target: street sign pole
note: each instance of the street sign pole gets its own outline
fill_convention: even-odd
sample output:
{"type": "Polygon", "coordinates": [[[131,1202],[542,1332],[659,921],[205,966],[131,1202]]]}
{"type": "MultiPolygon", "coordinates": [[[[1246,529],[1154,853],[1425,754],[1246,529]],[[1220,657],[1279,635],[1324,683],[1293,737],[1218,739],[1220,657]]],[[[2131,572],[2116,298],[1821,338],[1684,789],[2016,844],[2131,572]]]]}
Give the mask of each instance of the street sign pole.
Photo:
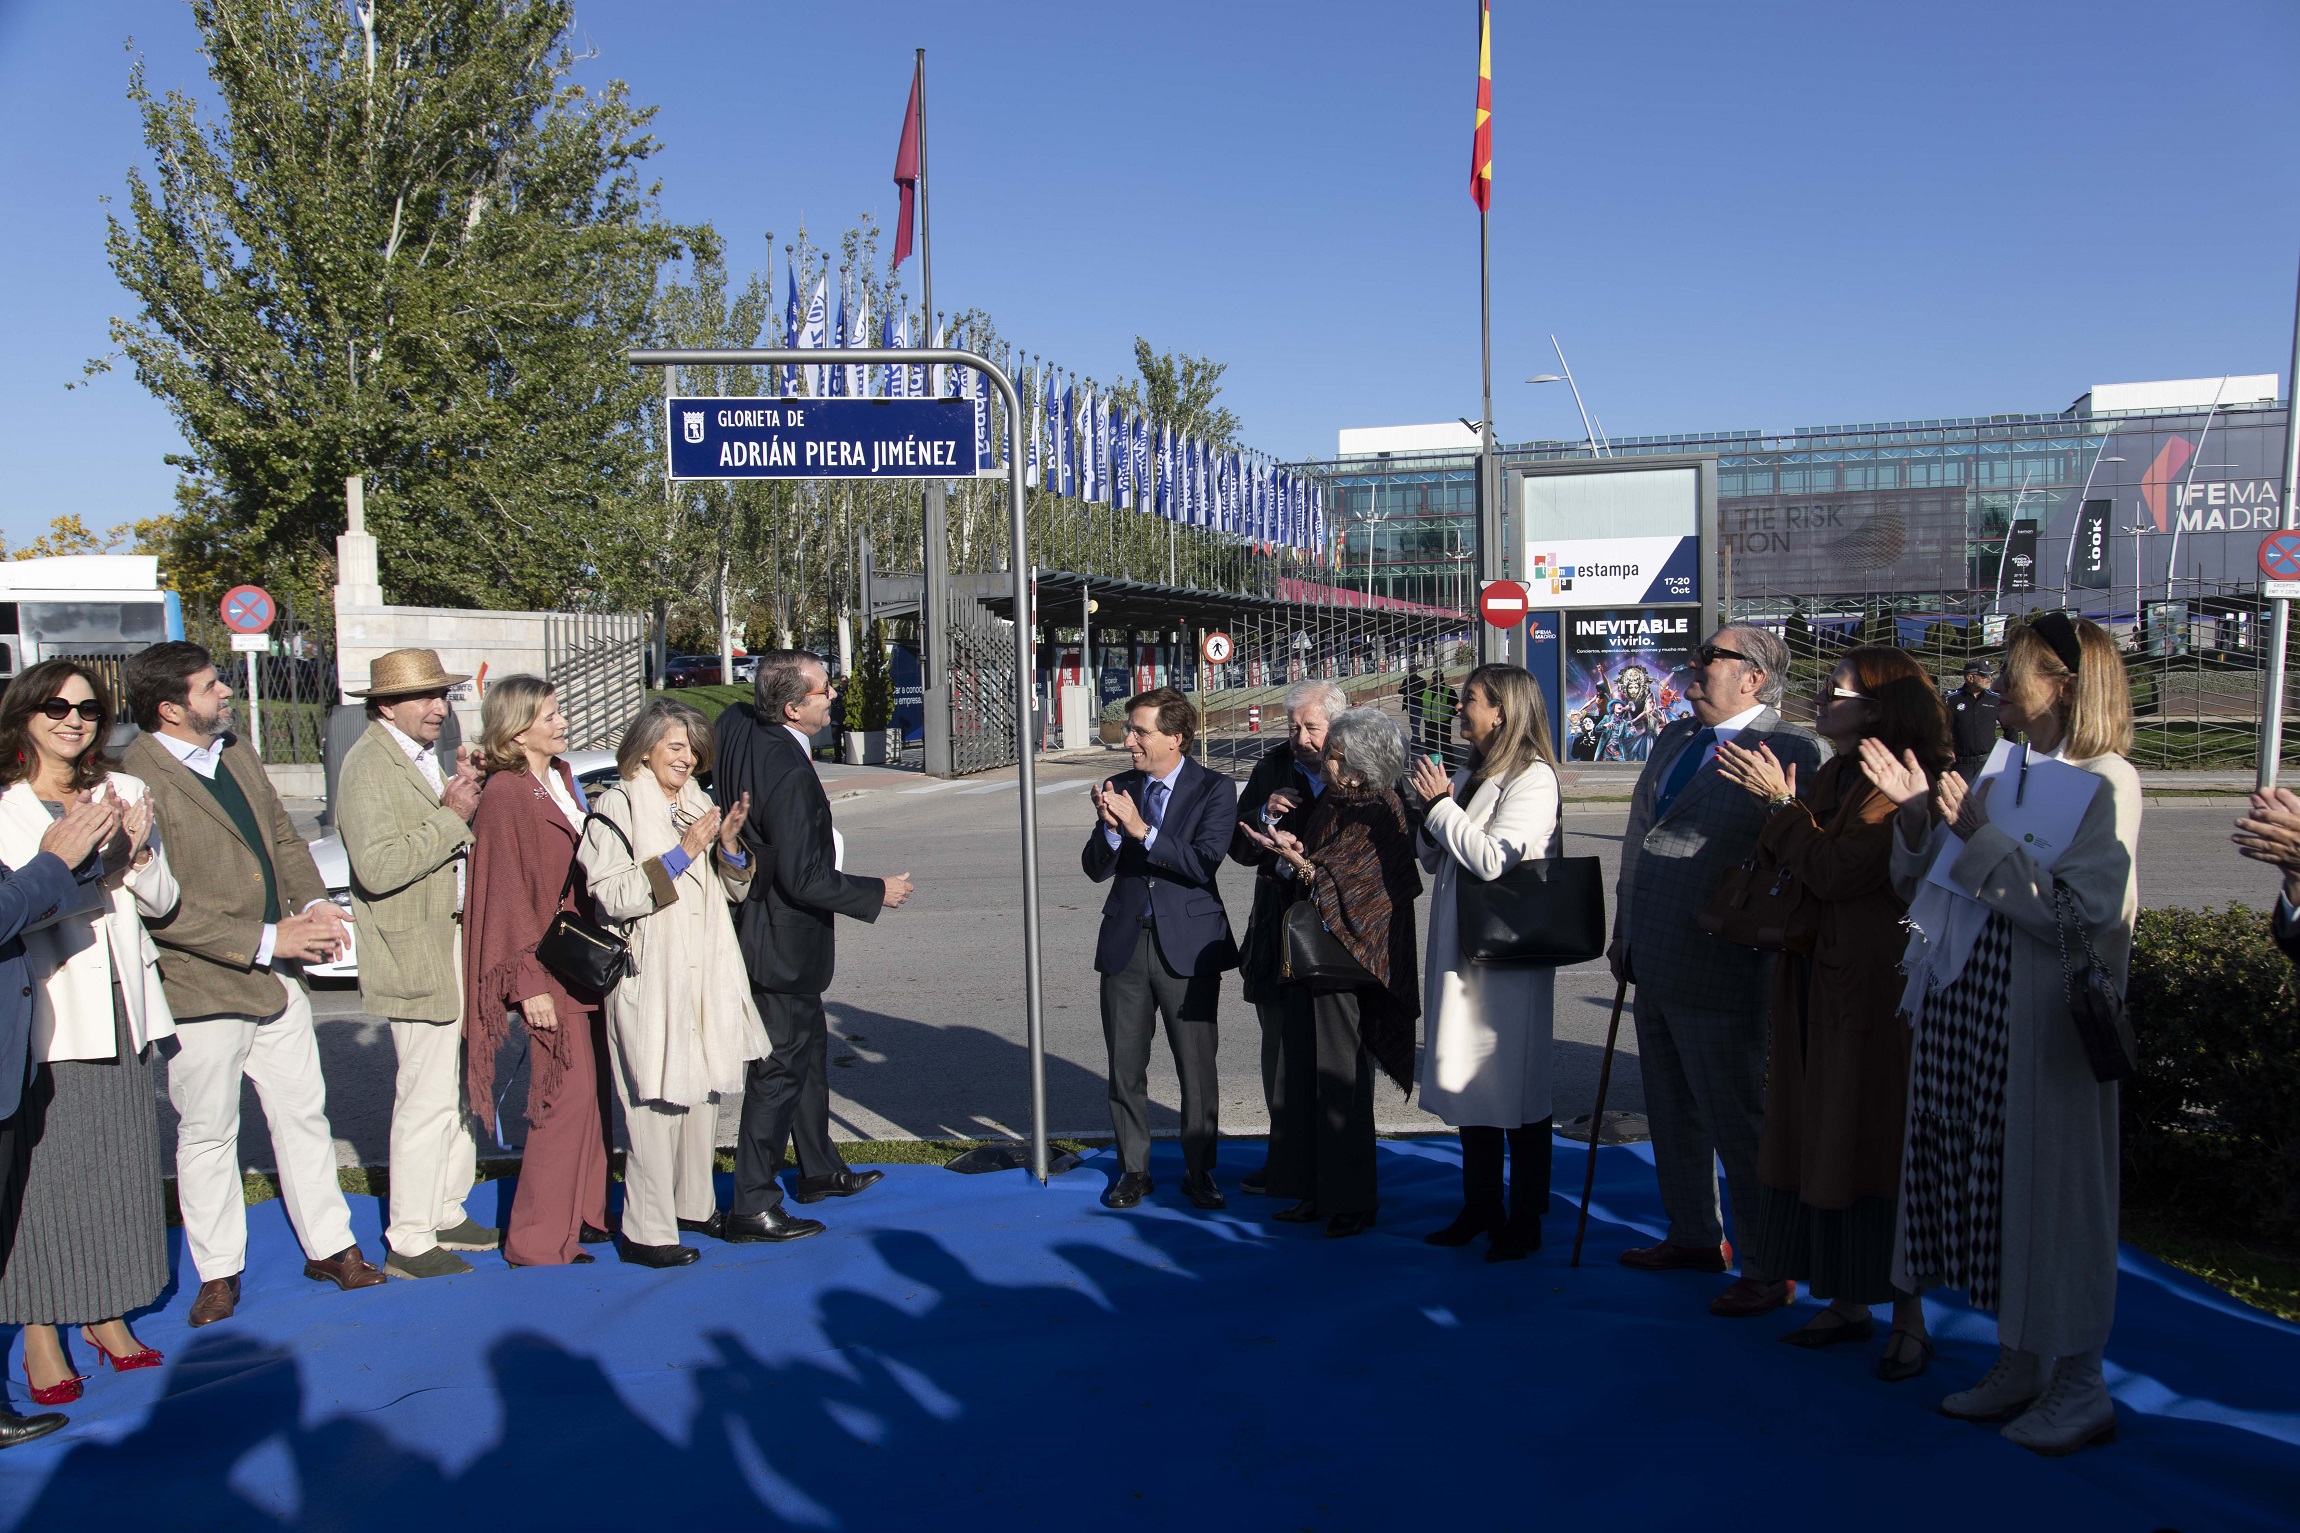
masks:
{"type": "Polygon", "coordinates": [[[956,365],[974,368],[990,381],[1005,404],[1007,423],[1007,473],[1010,497],[1010,566],[1017,582],[1016,662],[1013,699],[1017,727],[1023,903],[1023,967],[1031,1124],[1031,1171],[1044,1185],[1049,1179],[1046,1103],[1045,1042],[1041,975],[1038,835],[1035,757],[1030,732],[1035,667],[1034,634],[1022,583],[1030,572],[1023,477],[1024,452],[1023,423],[1018,391],[1003,370],[986,358],[963,349],[835,348],[640,349],[626,352],[627,362],[640,367],[812,365],[956,365]]]}
{"type": "MultiPolygon", "coordinates": [[[[2261,792],[2275,787],[2280,763],[2291,602],[2288,597],[2273,598],[2267,674],[2256,785],[2261,792]]],[[[2296,481],[2300,481],[2300,294],[2296,294],[2291,365],[2286,375],[2287,411],[2280,528],[2288,532],[2300,527],[2300,505],[2296,505],[2296,481]]]]}

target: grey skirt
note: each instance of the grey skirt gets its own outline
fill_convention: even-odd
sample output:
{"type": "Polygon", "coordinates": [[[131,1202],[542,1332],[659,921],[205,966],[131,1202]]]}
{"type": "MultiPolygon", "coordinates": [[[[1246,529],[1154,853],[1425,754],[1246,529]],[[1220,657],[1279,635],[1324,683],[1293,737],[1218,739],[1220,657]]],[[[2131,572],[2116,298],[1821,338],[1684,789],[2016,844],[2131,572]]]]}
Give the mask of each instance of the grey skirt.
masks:
{"type": "Polygon", "coordinates": [[[123,998],[114,984],[115,1052],[112,1059],[61,1061],[37,1065],[25,1090],[17,1162],[23,1182],[20,1218],[12,1245],[0,1258],[0,1324],[86,1325],[124,1315],[151,1303],[168,1283],[160,1133],[150,1049],[131,1052],[123,998]]]}

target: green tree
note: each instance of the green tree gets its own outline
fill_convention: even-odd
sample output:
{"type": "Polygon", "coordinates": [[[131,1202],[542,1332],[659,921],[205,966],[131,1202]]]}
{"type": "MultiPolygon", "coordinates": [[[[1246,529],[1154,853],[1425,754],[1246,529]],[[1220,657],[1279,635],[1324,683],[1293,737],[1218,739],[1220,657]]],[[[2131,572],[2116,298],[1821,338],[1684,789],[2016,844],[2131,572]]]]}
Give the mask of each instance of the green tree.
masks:
{"type": "Polygon", "coordinates": [[[1115,392],[1149,417],[1154,428],[1170,423],[1178,434],[1192,435],[1214,447],[1226,450],[1239,446],[1240,422],[1233,412],[1217,405],[1221,378],[1228,364],[1173,352],[1155,353],[1146,340],[1137,335],[1133,348],[1140,379],[1140,396],[1132,383],[1115,392]]]}
{"type": "Polygon", "coordinates": [[[156,175],[129,174],[126,218],[110,220],[109,260],[142,312],[113,320],[112,337],[143,383],[171,408],[192,450],[173,460],[188,484],[171,538],[211,568],[266,582],[308,612],[324,609],[347,474],[364,474],[387,598],[417,604],[546,607],[575,603],[596,586],[596,552],[648,492],[645,430],[652,382],[623,363],[622,350],[646,338],[659,266],[679,252],[683,232],[662,223],[638,169],[655,147],[620,81],[592,94],[573,82],[569,0],[192,0],[221,117],[204,123],[186,94],[153,91],[139,62],[129,83],[156,175]]]}

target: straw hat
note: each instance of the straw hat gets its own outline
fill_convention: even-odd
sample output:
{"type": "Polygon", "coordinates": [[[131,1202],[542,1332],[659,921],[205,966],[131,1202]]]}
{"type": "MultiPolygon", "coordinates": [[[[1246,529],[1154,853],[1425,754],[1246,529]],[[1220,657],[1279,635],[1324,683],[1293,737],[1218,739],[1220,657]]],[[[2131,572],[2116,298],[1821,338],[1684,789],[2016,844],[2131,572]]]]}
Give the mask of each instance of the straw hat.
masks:
{"type": "Polygon", "coordinates": [[[425,648],[403,648],[386,653],[371,661],[369,684],[365,689],[346,689],[349,696],[376,700],[427,693],[452,687],[469,680],[469,676],[445,672],[435,650],[425,648]]]}

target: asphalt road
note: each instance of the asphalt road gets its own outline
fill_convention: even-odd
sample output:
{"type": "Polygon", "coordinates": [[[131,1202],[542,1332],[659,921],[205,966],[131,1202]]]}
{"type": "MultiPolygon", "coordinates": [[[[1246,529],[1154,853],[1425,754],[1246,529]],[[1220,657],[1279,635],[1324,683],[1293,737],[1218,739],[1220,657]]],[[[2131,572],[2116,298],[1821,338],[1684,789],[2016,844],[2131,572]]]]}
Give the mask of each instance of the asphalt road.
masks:
{"type": "MultiPolygon", "coordinates": [[[[1028,1133],[1028,1092],[1022,985],[1017,796],[1011,771],[941,787],[909,774],[825,768],[852,871],[913,873],[920,887],[910,903],[869,926],[842,922],[838,977],[827,999],[832,1025],[832,1107],[837,1133],[854,1137],[993,1137],[1028,1133]]],[[[1085,787],[1100,774],[1081,764],[1042,765],[1039,798],[1049,1130],[1056,1135],[1109,1135],[1092,947],[1103,890],[1080,873],[1077,853],[1092,820],[1085,787]]],[[[2262,904],[2273,897],[2273,879],[2235,854],[2226,832],[2242,801],[2230,797],[2153,799],[2143,817],[2141,891],[2146,905],[2262,904]]],[[[387,1028],[361,1014],[355,989],[314,992],[339,1158],[346,1164],[386,1162],[394,1057],[387,1028]]],[[[1600,963],[1558,973],[1554,1103],[1560,1121],[1588,1110],[1593,1100],[1614,986],[1600,963]]],[[[1233,974],[1225,983],[1220,1061],[1223,1131],[1255,1134],[1267,1128],[1258,1075],[1258,1026],[1233,974]]],[[[1568,853],[1603,857],[1611,883],[1627,808],[1619,802],[1568,802],[1568,853]]],[[[1634,1033],[1626,1016],[1608,1106],[1642,1110],[1634,1033]]],[[[1178,1100],[1170,1057],[1157,1046],[1151,1068],[1154,1131],[1172,1132],[1178,1100]]],[[[1385,1082],[1376,1093],[1384,1129],[1443,1129],[1385,1082]]],[[[252,1086],[244,1098],[243,1159],[253,1167],[273,1164],[252,1086]]],[[[511,1083],[507,1137],[514,1146],[523,1075],[515,1041],[497,1072],[511,1083]]],[[[1236,922],[1251,905],[1247,870],[1227,867],[1222,890],[1236,922]]],[[[732,1142],[735,1111],[722,1109],[721,1144],[732,1142]]],[[[161,1104],[172,1168],[173,1113],[161,1104]]]]}

